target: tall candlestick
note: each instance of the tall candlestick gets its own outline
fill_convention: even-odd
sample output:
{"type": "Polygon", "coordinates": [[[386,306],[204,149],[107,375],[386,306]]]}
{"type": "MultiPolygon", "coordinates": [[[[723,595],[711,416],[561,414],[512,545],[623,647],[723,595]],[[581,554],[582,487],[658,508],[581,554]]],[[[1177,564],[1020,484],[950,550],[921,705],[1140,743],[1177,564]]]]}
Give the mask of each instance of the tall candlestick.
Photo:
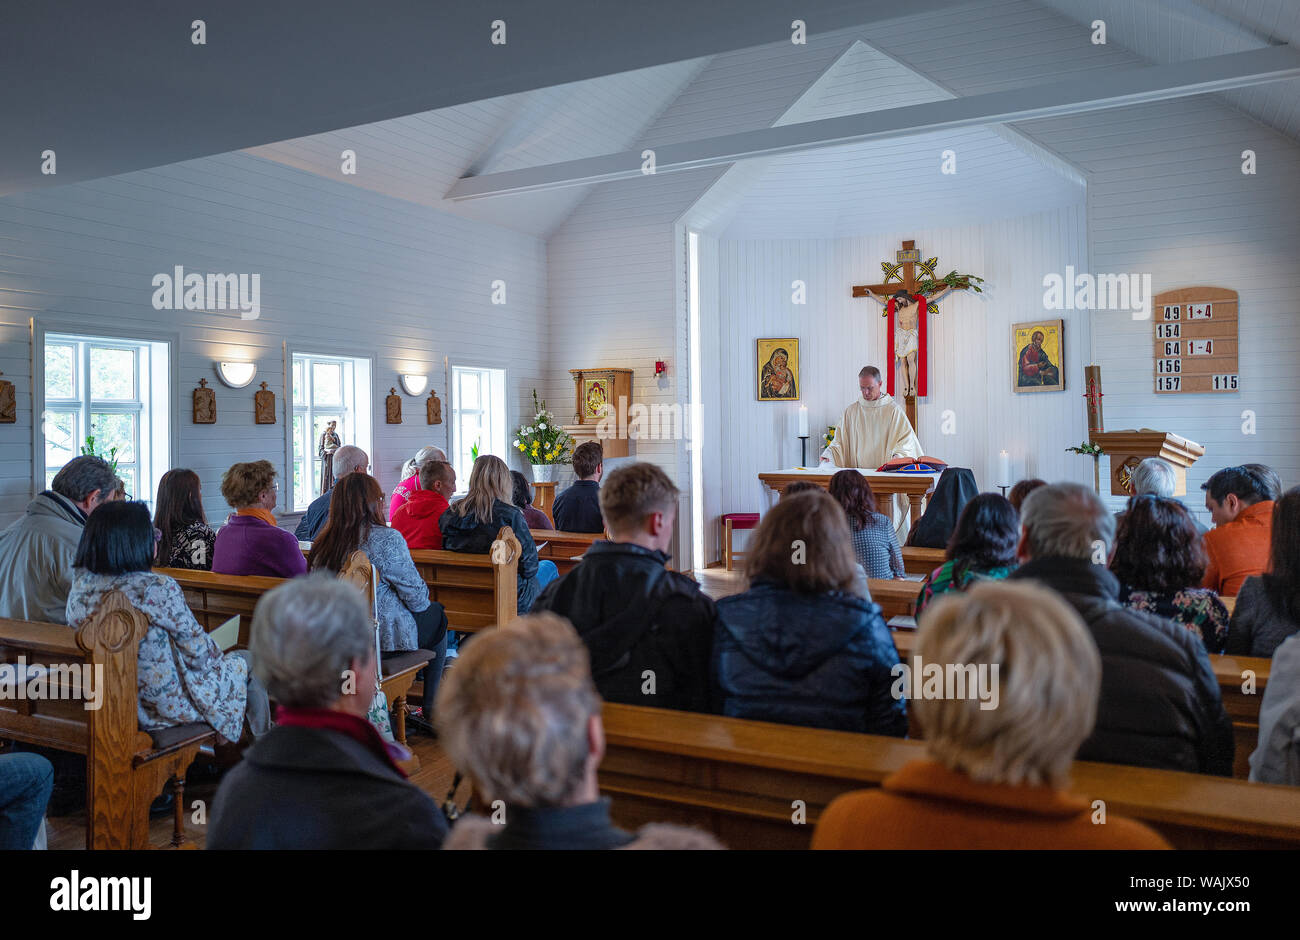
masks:
{"type": "Polygon", "coordinates": [[[798,437],[809,437],[809,425],[808,410],[806,406],[800,406],[799,411],[799,419],[798,423],[799,431],[798,437]]]}
{"type": "Polygon", "coordinates": [[[998,485],[1010,485],[1009,453],[1005,450],[1001,450],[999,457],[999,476],[998,485]]]}

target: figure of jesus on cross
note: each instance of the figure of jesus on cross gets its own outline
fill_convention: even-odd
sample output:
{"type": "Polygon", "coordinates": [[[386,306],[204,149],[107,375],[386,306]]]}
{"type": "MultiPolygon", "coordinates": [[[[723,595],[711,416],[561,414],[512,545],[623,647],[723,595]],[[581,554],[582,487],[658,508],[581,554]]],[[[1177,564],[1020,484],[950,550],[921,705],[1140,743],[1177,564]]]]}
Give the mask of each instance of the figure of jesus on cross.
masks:
{"type": "Polygon", "coordinates": [[[887,336],[887,355],[888,361],[887,389],[890,396],[898,397],[901,391],[908,420],[916,427],[916,398],[927,395],[927,313],[938,313],[937,301],[954,289],[964,289],[950,284],[937,287],[935,270],[939,258],[923,259],[913,240],[905,240],[896,255],[896,263],[881,262],[884,283],[853,286],[852,296],[870,298],[883,305],[882,316],[888,317],[887,336]],[[925,276],[925,281],[917,277],[917,267],[925,276]],[[929,291],[922,293],[923,286],[929,286],[929,291]]]}

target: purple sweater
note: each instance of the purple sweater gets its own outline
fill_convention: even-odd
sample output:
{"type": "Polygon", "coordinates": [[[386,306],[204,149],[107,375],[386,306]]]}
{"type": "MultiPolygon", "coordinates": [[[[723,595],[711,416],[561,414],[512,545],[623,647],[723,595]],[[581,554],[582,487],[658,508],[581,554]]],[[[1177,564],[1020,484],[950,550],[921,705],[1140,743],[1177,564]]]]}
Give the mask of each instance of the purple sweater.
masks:
{"type": "Polygon", "coordinates": [[[256,517],[235,515],[217,533],[213,556],[212,572],[220,574],[294,577],[306,573],[306,560],[293,533],[271,525],[256,517]]]}

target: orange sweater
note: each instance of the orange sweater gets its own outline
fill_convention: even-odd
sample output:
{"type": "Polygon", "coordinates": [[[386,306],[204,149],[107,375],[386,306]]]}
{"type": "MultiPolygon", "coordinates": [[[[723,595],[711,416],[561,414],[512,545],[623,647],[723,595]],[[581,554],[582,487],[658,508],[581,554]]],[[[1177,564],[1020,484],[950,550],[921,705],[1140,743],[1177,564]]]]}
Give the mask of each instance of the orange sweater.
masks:
{"type": "Polygon", "coordinates": [[[1210,530],[1203,538],[1209,564],[1201,586],[1214,590],[1221,596],[1234,596],[1238,594],[1245,579],[1265,572],[1269,565],[1272,515],[1275,505],[1274,501],[1263,501],[1244,508],[1233,521],[1210,530]]]}
{"type": "Polygon", "coordinates": [[[1165,849],[1170,847],[1157,833],[1138,822],[1108,814],[1104,824],[1094,824],[1092,804],[1084,798],[1044,786],[981,784],[932,760],[913,760],[882,782],[881,788],[847,793],[834,800],[820,818],[813,836],[812,849],[1165,849]]]}

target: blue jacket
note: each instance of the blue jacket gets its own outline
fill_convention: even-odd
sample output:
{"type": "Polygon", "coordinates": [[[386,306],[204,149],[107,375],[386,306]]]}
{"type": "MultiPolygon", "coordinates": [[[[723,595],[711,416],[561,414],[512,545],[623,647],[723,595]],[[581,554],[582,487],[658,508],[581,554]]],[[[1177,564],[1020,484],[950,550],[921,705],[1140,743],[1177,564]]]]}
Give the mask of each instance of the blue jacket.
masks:
{"type": "Polygon", "coordinates": [[[463,516],[456,513],[454,505],[441,516],[439,523],[443,536],[443,549],[449,551],[477,554],[488,554],[501,527],[509,525],[520,542],[522,550],[518,565],[518,588],[517,609],[520,614],[528,613],[542,588],[536,578],[539,566],[537,549],[521,511],[513,505],[497,500],[493,506],[492,520],[481,521],[470,512],[463,516]]]}
{"type": "Polygon", "coordinates": [[[717,601],[718,621],[713,658],[713,670],[725,716],[864,733],[903,736],[907,729],[906,703],[891,696],[892,669],[900,660],[878,604],[841,592],[805,596],[772,582],[758,581],[746,592],[717,601]]]}

